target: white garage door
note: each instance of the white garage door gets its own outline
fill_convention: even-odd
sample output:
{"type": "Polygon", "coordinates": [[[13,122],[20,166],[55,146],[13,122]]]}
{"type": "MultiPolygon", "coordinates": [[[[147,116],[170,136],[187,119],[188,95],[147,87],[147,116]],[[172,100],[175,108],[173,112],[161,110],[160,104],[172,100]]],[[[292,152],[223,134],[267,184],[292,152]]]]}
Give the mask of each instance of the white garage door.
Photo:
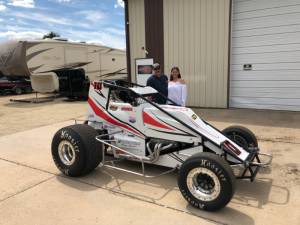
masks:
{"type": "Polygon", "coordinates": [[[287,110],[300,111],[300,0],[233,0],[232,43],[232,50],[230,84],[230,107],[287,110]]]}

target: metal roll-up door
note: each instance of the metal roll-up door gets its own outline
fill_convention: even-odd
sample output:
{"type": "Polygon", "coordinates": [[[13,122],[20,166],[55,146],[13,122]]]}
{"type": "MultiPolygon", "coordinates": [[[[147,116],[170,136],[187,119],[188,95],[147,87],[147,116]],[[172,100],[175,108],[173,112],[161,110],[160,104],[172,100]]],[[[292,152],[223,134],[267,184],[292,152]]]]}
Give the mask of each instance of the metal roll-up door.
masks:
{"type": "Polygon", "coordinates": [[[300,111],[300,0],[233,0],[232,28],[231,59],[230,90],[230,106],[240,108],[274,109],[300,111]]]}

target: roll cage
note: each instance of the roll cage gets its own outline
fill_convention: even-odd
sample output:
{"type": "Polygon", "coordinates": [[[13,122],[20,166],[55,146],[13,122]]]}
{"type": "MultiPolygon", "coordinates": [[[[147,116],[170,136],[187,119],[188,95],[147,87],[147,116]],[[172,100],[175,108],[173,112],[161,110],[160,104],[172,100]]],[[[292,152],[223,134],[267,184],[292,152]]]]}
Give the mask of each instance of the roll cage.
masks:
{"type": "Polygon", "coordinates": [[[138,91],[140,87],[141,88],[151,88],[145,86],[134,83],[129,82],[122,80],[118,80],[114,81],[102,81],[102,83],[104,87],[109,89],[108,92],[106,107],[106,111],[108,109],[109,101],[116,98],[122,101],[122,102],[129,103],[133,106],[139,106],[137,105],[144,103],[142,102],[147,102],[159,109],[161,109],[158,104],[154,102],[151,100],[154,95],[158,95],[165,99],[168,104],[176,106],[180,106],[173,101],[162,94],[158,92],[152,88],[152,93],[150,89],[148,92],[146,92],[142,93],[138,91]]]}

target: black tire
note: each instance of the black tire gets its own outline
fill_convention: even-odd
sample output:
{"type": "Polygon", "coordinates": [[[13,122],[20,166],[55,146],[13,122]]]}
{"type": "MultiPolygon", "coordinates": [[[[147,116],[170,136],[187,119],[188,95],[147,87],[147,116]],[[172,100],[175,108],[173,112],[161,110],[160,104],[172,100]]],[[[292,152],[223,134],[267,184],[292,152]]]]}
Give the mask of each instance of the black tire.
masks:
{"type": "Polygon", "coordinates": [[[52,143],[52,156],[55,163],[58,169],[66,175],[74,177],[81,176],[87,174],[93,170],[98,166],[102,159],[102,145],[94,138],[98,135],[97,131],[90,126],[82,124],[70,125],[72,126],[65,127],[56,132],[53,138],[52,143]],[[67,155],[69,154],[64,154],[59,150],[63,146],[69,146],[70,149],[74,148],[71,155],[75,157],[62,157],[62,155],[67,155]],[[70,158],[74,160],[69,160],[70,158]]]}
{"type": "Polygon", "coordinates": [[[192,206],[208,211],[214,211],[222,208],[226,206],[233,196],[235,191],[235,177],[231,168],[225,160],[219,156],[212,153],[205,152],[201,153],[198,153],[188,158],[182,165],[179,171],[178,182],[178,186],[183,196],[192,206]],[[195,173],[196,171],[200,171],[199,174],[195,173]]]}
{"type": "Polygon", "coordinates": [[[242,147],[246,150],[250,147],[258,147],[258,143],[257,139],[255,135],[252,131],[245,127],[241,126],[230,126],[222,131],[223,134],[231,140],[237,144],[242,147]]]}
{"type": "Polygon", "coordinates": [[[27,94],[32,92],[32,88],[30,87],[25,87],[24,91],[26,92],[24,93],[28,93],[27,94]]]}
{"type": "Polygon", "coordinates": [[[21,88],[17,87],[14,89],[15,94],[19,95],[23,93],[23,90],[21,88]]]}

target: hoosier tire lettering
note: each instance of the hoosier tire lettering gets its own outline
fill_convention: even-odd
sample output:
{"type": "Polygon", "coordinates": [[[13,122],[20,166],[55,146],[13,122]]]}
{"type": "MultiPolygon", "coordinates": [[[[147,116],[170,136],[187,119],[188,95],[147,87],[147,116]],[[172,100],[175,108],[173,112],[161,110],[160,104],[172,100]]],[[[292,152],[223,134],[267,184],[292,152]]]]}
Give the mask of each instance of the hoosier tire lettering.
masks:
{"type": "Polygon", "coordinates": [[[79,152],[79,150],[78,141],[74,141],[76,140],[66,131],[68,130],[61,130],[61,137],[59,138],[67,140],[73,145],[75,151],[78,152],[79,152]]]}
{"type": "Polygon", "coordinates": [[[205,159],[202,159],[201,162],[201,166],[208,168],[209,168],[217,174],[222,181],[226,181],[226,177],[223,175],[222,170],[221,170],[209,161],[205,159]]]}

